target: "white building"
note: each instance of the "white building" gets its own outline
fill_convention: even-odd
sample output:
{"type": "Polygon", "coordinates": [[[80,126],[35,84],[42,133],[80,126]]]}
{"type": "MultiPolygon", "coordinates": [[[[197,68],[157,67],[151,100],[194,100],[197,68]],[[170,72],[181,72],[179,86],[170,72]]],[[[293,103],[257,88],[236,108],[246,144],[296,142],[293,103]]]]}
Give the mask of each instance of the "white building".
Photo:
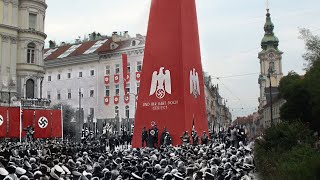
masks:
{"type": "Polygon", "coordinates": [[[117,35],[115,32],[112,37],[107,38],[99,37],[93,40],[70,45],[66,44],[45,50],[44,60],[46,69],[43,92],[46,98],[51,99],[53,105],[60,103],[70,104],[73,108],[79,108],[79,89],[81,92],[81,108],[83,108],[85,121],[92,115],[94,123],[98,119],[102,120],[127,119],[133,119],[136,105],[136,95],[138,92],[140,79],[139,78],[142,67],[142,62],[144,54],[144,45],[145,37],[138,35],[134,38],[130,38],[126,31],[123,36],[117,35]],[[125,102],[124,94],[124,86],[122,74],[122,54],[127,54],[128,58],[128,64],[127,68],[131,79],[125,84],[126,90],[129,94],[129,102],[125,102]]]}
{"type": "Polygon", "coordinates": [[[0,105],[5,105],[21,98],[38,98],[40,95],[41,82],[44,74],[43,53],[44,41],[47,36],[44,32],[44,24],[47,5],[45,0],[0,0],[0,81],[0,105]]]}

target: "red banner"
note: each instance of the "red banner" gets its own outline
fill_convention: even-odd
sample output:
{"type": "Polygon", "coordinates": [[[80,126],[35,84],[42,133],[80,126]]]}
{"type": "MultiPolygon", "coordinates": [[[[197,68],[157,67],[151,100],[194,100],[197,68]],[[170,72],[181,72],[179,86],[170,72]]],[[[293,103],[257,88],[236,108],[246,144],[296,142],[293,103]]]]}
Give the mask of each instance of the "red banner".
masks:
{"type": "Polygon", "coordinates": [[[115,83],[119,83],[119,74],[115,74],[114,77],[114,81],[115,83]]]}
{"type": "Polygon", "coordinates": [[[129,72],[126,76],[126,77],[125,81],[128,82],[130,81],[130,75],[129,72]]]}
{"type": "Polygon", "coordinates": [[[7,108],[5,107],[0,107],[0,138],[2,138],[6,137],[7,129],[7,108]]]}
{"type": "Polygon", "coordinates": [[[28,126],[34,127],[34,120],[35,110],[31,109],[23,109],[22,120],[22,137],[25,137],[26,135],[26,131],[25,131],[28,126]]]}
{"type": "Polygon", "coordinates": [[[108,97],[104,97],[104,101],[105,105],[109,105],[110,98],[108,97]]]}
{"type": "Polygon", "coordinates": [[[9,119],[9,123],[8,136],[6,137],[15,138],[19,138],[20,136],[20,108],[18,107],[12,107],[8,109],[9,119]]]}
{"type": "Polygon", "coordinates": [[[62,137],[62,123],[61,110],[51,110],[52,115],[51,116],[52,127],[51,136],[53,138],[58,138],[62,137]]]}
{"type": "Polygon", "coordinates": [[[51,136],[51,111],[49,110],[36,110],[35,117],[35,129],[34,127],[35,132],[34,134],[34,138],[50,138],[51,136]]]}
{"type": "Polygon", "coordinates": [[[178,1],[168,0],[152,0],[152,5],[150,11],[149,21],[143,64],[143,71],[140,83],[139,96],[135,117],[134,131],[132,143],[132,147],[141,147],[141,134],[143,127],[150,129],[153,124],[157,124],[160,133],[165,126],[172,136],[173,145],[181,144],[181,137],[185,131],[189,131],[189,137],[194,121],[195,130],[202,133],[206,131],[208,135],[208,123],[206,119],[206,113],[202,67],[200,52],[199,38],[195,0],[182,0],[178,1]]]}
{"type": "Polygon", "coordinates": [[[128,72],[127,66],[128,66],[127,58],[127,54],[122,54],[122,61],[123,77],[123,81],[124,79],[123,84],[124,90],[124,94],[127,94],[126,89],[127,75],[128,75],[127,71],[128,72]]]}
{"type": "Polygon", "coordinates": [[[104,82],[105,84],[109,84],[110,80],[110,77],[108,76],[104,76],[104,82]]]}
{"type": "Polygon", "coordinates": [[[118,104],[119,102],[119,96],[114,96],[114,104],[118,104]]]}
{"type": "Polygon", "coordinates": [[[126,94],[124,97],[124,101],[127,105],[129,103],[130,99],[130,94],[126,94]]]}
{"type": "Polygon", "coordinates": [[[139,81],[140,81],[141,76],[141,72],[136,72],[136,80],[139,81]]]}

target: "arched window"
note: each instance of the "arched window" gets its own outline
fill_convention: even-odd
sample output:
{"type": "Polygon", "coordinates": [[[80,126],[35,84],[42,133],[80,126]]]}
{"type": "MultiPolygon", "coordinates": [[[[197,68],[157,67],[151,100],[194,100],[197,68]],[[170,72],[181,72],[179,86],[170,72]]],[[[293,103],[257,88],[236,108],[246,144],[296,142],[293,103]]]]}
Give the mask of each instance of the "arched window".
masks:
{"type": "Polygon", "coordinates": [[[134,39],[132,42],[132,46],[136,46],[136,41],[134,39]]]}
{"type": "Polygon", "coordinates": [[[115,117],[118,117],[119,115],[119,107],[117,106],[115,106],[115,117]]]}
{"type": "Polygon", "coordinates": [[[127,119],[129,119],[129,114],[130,116],[129,111],[130,113],[129,109],[130,111],[128,104],[125,108],[125,114],[127,119]]]}
{"type": "Polygon", "coordinates": [[[34,43],[29,43],[27,47],[27,63],[30,64],[34,64],[35,62],[35,47],[36,47],[34,43]]]}
{"type": "Polygon", "coordinates": [[[34,98],[34,88],[35,90],[34,85],[35,85],[33,80],[31,79],[30,79],[26,81],[26,98],[32,98],[30,99],[34,98]]]}

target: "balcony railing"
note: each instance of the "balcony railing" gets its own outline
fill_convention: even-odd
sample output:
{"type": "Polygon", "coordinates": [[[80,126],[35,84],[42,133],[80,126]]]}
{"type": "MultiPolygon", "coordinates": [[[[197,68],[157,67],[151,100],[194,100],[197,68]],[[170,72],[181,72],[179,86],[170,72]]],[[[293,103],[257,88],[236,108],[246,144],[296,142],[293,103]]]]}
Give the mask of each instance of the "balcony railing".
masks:
{"type": "Polygon", "coordinates": [[[21,106],[24,107],[37,107],[41,108],[45,107],[49,107],[51,103],[51,100],[45,99],[35,98],[37,99],[21,99],[21,106]]]}

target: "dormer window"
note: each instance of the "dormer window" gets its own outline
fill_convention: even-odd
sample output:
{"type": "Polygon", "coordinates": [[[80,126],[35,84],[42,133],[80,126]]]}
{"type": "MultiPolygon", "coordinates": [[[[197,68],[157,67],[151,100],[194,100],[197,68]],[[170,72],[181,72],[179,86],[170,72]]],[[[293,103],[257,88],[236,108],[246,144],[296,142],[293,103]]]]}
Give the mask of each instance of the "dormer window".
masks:
{"type": "Polygon", "coordinates": [[[29,29],[31,30],[35,30],[36,28],[37,14],[29,13],[29,29]]]}
{"type": "Polygon", "coordinates": [[[35,62],[35,44],[33,43],[29,43],[27,47],[27,63],[32,64],[36,63],[35,62]]]}

